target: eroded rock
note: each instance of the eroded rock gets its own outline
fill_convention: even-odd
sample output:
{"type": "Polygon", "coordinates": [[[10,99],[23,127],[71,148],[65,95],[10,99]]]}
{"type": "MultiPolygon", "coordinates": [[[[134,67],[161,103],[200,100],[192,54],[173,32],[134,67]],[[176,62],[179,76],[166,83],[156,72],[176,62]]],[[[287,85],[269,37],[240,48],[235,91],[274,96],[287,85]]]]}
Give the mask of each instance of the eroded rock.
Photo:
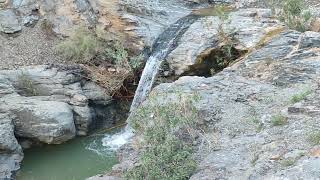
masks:
{"type": "Polygon", "coordinates": [[[0,179],[11,179],[15,177],[15,173],[20,167],[20,163],[22,160],[23,156],[22,149],[18,143],[18,142],[15,137],[14,132],[14,128],[12,120],[9,115],[10,114],[4,113],[0,113],[0,179]]]}

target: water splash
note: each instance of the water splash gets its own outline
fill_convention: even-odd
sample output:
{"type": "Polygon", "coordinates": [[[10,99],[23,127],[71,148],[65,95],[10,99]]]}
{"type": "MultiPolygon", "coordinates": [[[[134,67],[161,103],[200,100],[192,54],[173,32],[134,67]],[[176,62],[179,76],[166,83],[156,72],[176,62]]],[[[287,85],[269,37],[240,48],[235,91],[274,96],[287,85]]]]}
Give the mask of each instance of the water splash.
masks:
{"type": "Polygon", "coordinates": [[[117,150],[124,145],[129,142],[131,138],[132,138],[134,134],[132,129],[131,127],[127,125],[124,129],[117,133],[112,135],[105,135],[105,136],[102,140],[102,145],[106,147],[110,150],[115,151],[117,150]]]}

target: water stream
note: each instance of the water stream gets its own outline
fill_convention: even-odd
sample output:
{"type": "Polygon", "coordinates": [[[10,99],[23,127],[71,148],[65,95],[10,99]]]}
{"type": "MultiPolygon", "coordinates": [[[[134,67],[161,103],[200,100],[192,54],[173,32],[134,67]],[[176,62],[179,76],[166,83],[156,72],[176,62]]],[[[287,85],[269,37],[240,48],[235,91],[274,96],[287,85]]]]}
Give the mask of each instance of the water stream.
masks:
{"type": "Polygon", "coordinates": [[[198,16],[191,14],[180,19],[176,22],[168,27],[157,39],[154,44],[152,48],[152,53],[148,60],[144,69],[132,103],[130,111],[132,112],[146,99],[150,92],[153,86],[160,67],[162,63],[166,58],[169,53],[177,47],[177,44],[182,35],[186,32],[190,25],[194,23],[198,18],[198,16]]]}

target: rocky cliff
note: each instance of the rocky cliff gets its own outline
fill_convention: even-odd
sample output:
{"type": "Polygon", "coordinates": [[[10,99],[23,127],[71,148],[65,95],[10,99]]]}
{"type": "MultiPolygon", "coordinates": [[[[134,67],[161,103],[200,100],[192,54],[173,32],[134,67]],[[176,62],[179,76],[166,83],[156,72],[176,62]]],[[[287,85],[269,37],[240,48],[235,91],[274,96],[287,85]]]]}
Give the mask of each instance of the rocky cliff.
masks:
{"type": "MultiPolygon", "coordinates": [[[[154,42],[159,42],[159,35],[179,19],[191,13],[200,15],[177,41],[174,50],[169,53],[161,75],[177,81],[170,83],[163,83],[154,88],[150,96],[142,105],[140,110],[152,108],[151,104],[156,103],[160,109],[174,102],[178,104],[182,102],[180,94],[197,94],[198,100],[191,103],[199,117],[193,123],[201,127],[192,144],[193,156],[196,161],[196,170],[190,175],[192,179],[318,179],[320,175],[320,167],[319,100],[318,96],[320,64],[319,60],[320,34],[315,26],[312,31],[302,32],[291,30],[273,16],[271,9],[262,8],[261,2],[256,0],[189,0],[139,1],[125,0],[116,1],[88,0],[56,0],[52,1],[20,0],[0,0],[0,68],[0,179],[12,179],[19,168],[23,157],[21,144],[36,143],[59,144],[67,141],[78,135],[85,135],[96,126],[102,124],[110,126],[124,115],[112,98],[100,86],[85,78],[86,74],[80,66],[55,65],[68,62],[53,49],[61,37],[67,37],[76,28],[83,26],[95,29],[98,35],[107,40],[118,38],[125,39],[131,48],[139,51],[145,48],[152,50],[154,42]],[[209,14],[194,10],[220,3],[232,4],[232,10],[228,13],[228,21],[221,21],[221,17],[208,8],[209,14]],[[231,36],[237,40],[230,43],[224,35],[231,36]]],[[[137,134],[133,141],[119,152],[120,162],[108,176],[102,175],[90,179],[121,179],[127,171],[140,165],[142,134],[137,134]]],[[[185,138],[182,140],[190,141],[190,129],[184,131],[179,128],[173,129],[174,133],[185,138]]],[[[152,124],[156,114],[147,112],[143,117],[152,124]]],[[[317,15],[316,2],[311,1],[313,15],[317,15]]],[[[140,114],[132,114],[131,119],[142,119],[140,114]]]]}
{"type": "MultiPolygon", "coordinates": [[[[163,83],[154,88],[149,97],[130,119],[139,119],[143,122],[156,123],[158,115],[156,111],[151,112],[146,109],[152,109],[154,102],[159,109],[168,107],[173,102],[184,104],[181,95],[196,94],[200,97],[198,101],[191,101],[196,109],[196,113],[201,115],[196,119],[196,124],[206,124],[206,128],[198,135],[192,145],[195,150],[194,156],[198,166],[190,179],[311,179],[320,178],[319,143],[319,97],[319,41],[320,33],[309,31],[303,33],[289,29],[270,16],[270,10],[264,9],[242,9],[231,13],[231,23],[227,26],[235,27],[241,46],[237,50],[244,49],[248,51],[228,67],[208,77],[184,76],[171,83],[163,83]]],[[[215,44],[216,17],[207,17],[192,24],[180,41],[178,47],[169,55],[168,64],[172,71],[179,75],[189,70],[194,65],[205,50],[219,47],[215,44]],[[200,24],[206,20],[210,30],[206,31],[200,24]]],[[[142,165],[150,159],[139,160],[148,148],[143,145],[145,141],[150,141],[151,136],[147,136],[138,129],[148,125],[142,125],[137,129],[138,134],[130,144],[119,152],[121,163],[115,166],[109,176],[98,176],[90,179],[115,179],[120,178],[134,167],[147,168],[142,165]]],[[[181,129],[177,128],[173,130],[175,135],[184,134],[184,139],[192,135],[192,129],[187,133],[181,129]]]]}

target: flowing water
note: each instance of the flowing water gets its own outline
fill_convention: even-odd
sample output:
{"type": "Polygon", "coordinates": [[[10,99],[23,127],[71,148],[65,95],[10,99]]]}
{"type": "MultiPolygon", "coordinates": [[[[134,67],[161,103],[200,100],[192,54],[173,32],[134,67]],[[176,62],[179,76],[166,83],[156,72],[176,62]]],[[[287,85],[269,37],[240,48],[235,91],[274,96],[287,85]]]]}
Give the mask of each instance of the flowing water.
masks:
{"type": "Polygon", "coordinates": [[[102,139],[109,136],[111,134],[116,134],[122,131],[122,129],[118,129],[107,134],[94,134],[87,137],[77,138],[64,144],[58,145],[47,145],[40,147],[35,147],[24,151],[25,155],[22,165],[21,171],[19,172],[17,180],[83,180],[89,177],[111,170],[112,166],[116,164],[117,160],[115,152],[111,150],[109,146],[104,146],[102,139]]]}
{"type": "MultiPolygon", "coordinates": [[[[153,86],[160,67],[162,63],[170,52],[175,49],[180,38],[187,30],[189,26],[197,20],[199,16],[191,14],[180,19],[169,27],[158,37],[153,46],[151,55],[148,60],[144,69],[131,106],[130,112],[132,112],[146,99],[150,92],[153,86]]],[[[129,141],[134,134],[132,129],[128,124],[127,127],[122,131],[114,135],[110,135],[103,138],[103,144],[111,149],[116,150],[123,145],[129,141]]]]}
{"type": "Polygon", "coordinates": [[[153,86],[160,67],[162,63],[166,58],[169,53],[177,47],[177,44],[182,35],[186,32],[190,25],[195,22],[198,18],[198,16],[190,14],[190,15],[184,17],[180,19],[176,22],[168,27],[157,39],[154,44],[152,49],[152,53],[146,64],[144,69],[132,103],[130,111],[133,112],[146,98],[149,94],[153,86]]]}

